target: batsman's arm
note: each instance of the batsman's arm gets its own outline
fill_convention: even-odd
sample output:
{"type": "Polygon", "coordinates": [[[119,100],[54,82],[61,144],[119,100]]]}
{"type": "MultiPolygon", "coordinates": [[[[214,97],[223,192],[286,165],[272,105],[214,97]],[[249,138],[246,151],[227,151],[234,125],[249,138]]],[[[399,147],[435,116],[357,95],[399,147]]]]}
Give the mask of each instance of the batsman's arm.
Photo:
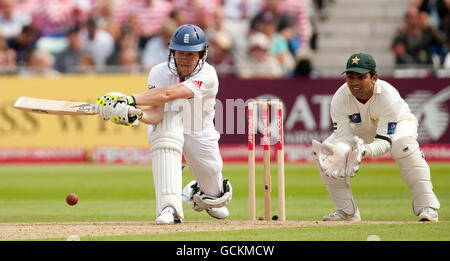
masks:
{"type": "Polygon", "coordinates": [[[154,88],[142,93],[134,94],[133,95],[136,105],[151,106],[155,106],[163,104],[177,99],[190,98],[194,96],[194,93],[187,87],[180,83],[174,85],[158,88],[154,88]]]}
{"type": "Polygon", "coordinates": [[[143,112],[142,118],[139,120],[142,122],[146,124],[158,124],[162,119],[164,115],[164,106],[162,103],[161,105],[155,106],[150,106],[144,109],[142,109],[142,114],[143,112]]]}

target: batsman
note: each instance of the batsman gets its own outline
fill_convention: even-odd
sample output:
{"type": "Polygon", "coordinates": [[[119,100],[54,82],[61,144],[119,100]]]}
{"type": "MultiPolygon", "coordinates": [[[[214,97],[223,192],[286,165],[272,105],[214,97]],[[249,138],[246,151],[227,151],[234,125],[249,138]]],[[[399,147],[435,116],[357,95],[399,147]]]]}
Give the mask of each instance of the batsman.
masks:
{"type": "Polygon", "coordinates": [[[108,93],[98,99],[97,111],[103,119],[130,126],[135,126],[139,121],[149,124],[151,149],[152,165],[156,198],[156,224],[174,224],[181,223],[184,217],[182,205],[183,200],[197,211],[205,211],[214,218],[221,219],[228,217],[229,212],[226,206],[231,200],[232,190],[230,182],[222,177],[222,168],[223,164],[219,149],[218,142],[220,135],[215,129],[213,121],[215,114],[215,100],[219,85],[217,73],[213,67],[206,62],[208,47],[204,31],[199,27],[191,24],[186,24],[177,28],[173,34],[169,46],[168,61],[155,66],[151,70],[148,77],[148,88],[146,92],[130,95],[118,93],[108,93]],[[195,178],[183,190],[182,185],[182,154],[195,178]],[[139,116],[130,117],[127,111],[137,105],[147,106],[139,116]]]}
{"type": "Polygon", "coordinates": [[[413,213],[422,221],[438,221],[438,211],[440,204],[433,190],[430,174],[430,169],[421,150],[417,140],[418,136],[418,122],[416,118],[411,112],[409,106],[401,97],[396,89],[389,83],[378,78],[375,61],[370,54],[362,53],[356,53],[351,55],[347,62],[345,73],[346,82],[336,92],[332,98],[330,112],[333,124],[333,133],[322,143],[312,140],[313,156],[323,181],[336,207],[335,211],[322,217],[324,221],[361,221],[359,210],[354,201],[349,181],[357,172],[362,159],[375,157],[385,154],[388,150],[399,167],[402,180],[409,188],[411,192],[413,213]]]}

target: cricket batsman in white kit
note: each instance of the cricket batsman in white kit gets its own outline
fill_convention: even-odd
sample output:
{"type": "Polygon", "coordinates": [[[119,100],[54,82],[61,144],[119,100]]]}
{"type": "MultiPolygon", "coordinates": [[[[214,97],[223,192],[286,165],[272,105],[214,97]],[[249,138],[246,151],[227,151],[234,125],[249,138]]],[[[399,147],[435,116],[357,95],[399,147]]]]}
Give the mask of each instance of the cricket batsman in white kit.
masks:
{"type": "Polygon", "coordinates": [[[430,175],[430,169],[417,141],[418,135],[418,122],[416,118],[411,112],[408,105],[401,97],[396,89],[387,82],[379,79],[376,70],[376,64],[371,54],[357,53],[350,56],[345,70],[346,82],[337,90],[332,99],[330,110],[334,131],[323,143],[313,140],[313,156],[323,181],[336,207],[335,211],[323,217],[323,221],[361,221],[360,212],[353,199],[349,179],[355,175],[363,158],[380,156],[390,151],[391,155],[399,167],[402,179],[411,191],[413,212],[422,221],[438,221],[438,211],[440,204],[433,190],[430,175]]]}
{"type": "Polygon", "coordinates": [[[220,135],[215,129],[213,121],[215,114],[215,100],[218,89],[218,77],[214,68],[205,62],[207,54],[208,46],[205,35],[202,29],[195,25],[187,24],[179,27],[174,33],[169,45],[170,51],[168,61],[153,67],[149,73],[148,82],[148,91],[128,96],[120,93],[109,93],[99,98],[97,107],[100,115],[104,120],[111,120],[116,123],[132,126],[141,121],[147,124],[152,128],[150,141],[152,150],[151,154],[156,198],[156,224],[173,224],[180,223],[184,217],[182,206],[183,200],[197,211],[205,211],[214,218],[221,219],[228,217],[229,213],[226,206],[232,198],[232,188],[228,180],[222,178],[222,168],[223,164],[219,149],[218,142],[220,135]],[[182,190],[182,154],[195,178],[182,190]],[[143,114],[136,117],[128,117],[128,109],[137,105],[149,106],[143,110],[143,114]]]}

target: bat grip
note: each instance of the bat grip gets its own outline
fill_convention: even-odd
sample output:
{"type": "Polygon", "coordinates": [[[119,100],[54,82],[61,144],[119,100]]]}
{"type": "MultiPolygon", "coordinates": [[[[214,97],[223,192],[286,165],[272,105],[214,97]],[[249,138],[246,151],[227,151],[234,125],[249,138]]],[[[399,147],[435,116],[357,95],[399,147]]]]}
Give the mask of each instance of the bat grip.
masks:
{"type": "Polygon", "coordinates": [[[142,112],[142,110],[138,108],[129,108],[128,114],[130,115],[128,116],[137,116],[141,114],[142,112]]]}

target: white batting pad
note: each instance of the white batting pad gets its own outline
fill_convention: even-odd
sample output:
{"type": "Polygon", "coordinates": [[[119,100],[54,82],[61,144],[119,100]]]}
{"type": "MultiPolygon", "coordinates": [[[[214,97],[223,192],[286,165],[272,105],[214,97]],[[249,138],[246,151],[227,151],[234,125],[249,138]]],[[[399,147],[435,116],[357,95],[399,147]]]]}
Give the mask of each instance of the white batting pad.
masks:
{"type": "Polygon", "coordinates": [[[182,183],[182,177],[181,154],[175,150],[169,149],[152,150],[152,165],[155,188],[156,200],[156,212],[157,217],[165,207],[170,206],[174,208],[178,217],[183,219],[182,201],[181,197],[182,183]]]}
{"type": "Polygon", "coordinates": [[[184,140],[183,131],[183,126],[181,116],[176,112],[166,112],[161,123],[157,124],[151,136],[151,145],[152,167],[154,180],[156,199],[156,212],[157,217],[165,207],[170,206],[174,208],[177,216],[180,218],[184,217],[182,206],[182,199],[181,195],[182,189],[182,149],[184,140]]]}

